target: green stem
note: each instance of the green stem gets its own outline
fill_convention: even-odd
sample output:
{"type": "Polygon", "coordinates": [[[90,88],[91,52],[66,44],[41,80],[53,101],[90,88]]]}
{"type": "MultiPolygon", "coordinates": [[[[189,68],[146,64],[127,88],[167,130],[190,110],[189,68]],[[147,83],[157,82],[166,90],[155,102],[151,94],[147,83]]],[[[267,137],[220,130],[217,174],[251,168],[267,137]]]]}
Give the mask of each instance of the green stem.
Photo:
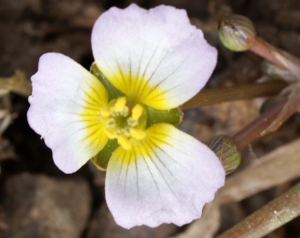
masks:
{"type": "Polygon", "coordinates": [[[253,83],[233,86],[220,88],[204,90],[201,91],[186,103],[182,105],[181,109],[187,109],[211,105],[219,103],[232,101],[249,99],[258,97],[267,96],[273,96],[278,94],[287,84],[282,81],[274,81],[267,82],[263,83],[253,83]]]}
{"type": "Polygon", "coordinates": [[[252,214],[246,218],[241,222],[225,232],[216,238],[257,238],[262,237],[279,227],[283,225],[300,215],[300,183],[299,183],[291,189],[252,214]]]}

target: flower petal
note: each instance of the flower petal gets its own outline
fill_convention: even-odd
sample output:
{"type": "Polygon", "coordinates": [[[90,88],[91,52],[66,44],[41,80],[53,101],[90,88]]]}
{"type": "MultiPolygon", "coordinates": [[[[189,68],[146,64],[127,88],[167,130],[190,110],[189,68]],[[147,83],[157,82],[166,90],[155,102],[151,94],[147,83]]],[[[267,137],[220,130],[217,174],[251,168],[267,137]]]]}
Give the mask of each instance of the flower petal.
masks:
{"type": "Polygon", "coordinates": [[[54,161],[61,171],[67,173],[71,173],[77,170],[104,147],[108,139],[103,131],[103,127],[97,116],[101,107],[107,104],[107,92],[101,83],[91,74],[81,66],[71,59],[61,54],[55,53],[47,53],[40,58],[38,72],[31,78],[33,87],[33,91],[29,99],[31,105],[27,115],[30,126],[39,134],[44,138],[46,145],[52,149],[54,161]]]}
{"type": "Polygon", "coordinates": [[[147,131],[147,138],[140,144],[135,146],[130,150],[126,151],[120,147],[113,154],[108,164],[106,182],[106,198],[109,208],[118,224],[126,228],[130,228],[137,225],[147,225],[154,228],[162,223],[173,223],[180,226],[200,217],[204,205],[212,200],[217,189],[224,185],[225,174],[224,169],[215,154],[203,144],[169,124],[160,123],[150,127],[147,131]]]}
{"type": "Polygon", "coordinates": [[[96,64],[113,85],[134,101],[151,106],[157,109],[169,109],[177,107],[185,102],[192,97],[204,86],[211,75],[216,63],[217,53],[216,49],[210,46],[203,37],[203,33],[190,24],[189,20],[185,11],[176,9],[174,7],[162,5],[147,11],[134,4],[123,10],[113,7],[99,17],[94,26],[92,33],[92,48],[96,64]]]}

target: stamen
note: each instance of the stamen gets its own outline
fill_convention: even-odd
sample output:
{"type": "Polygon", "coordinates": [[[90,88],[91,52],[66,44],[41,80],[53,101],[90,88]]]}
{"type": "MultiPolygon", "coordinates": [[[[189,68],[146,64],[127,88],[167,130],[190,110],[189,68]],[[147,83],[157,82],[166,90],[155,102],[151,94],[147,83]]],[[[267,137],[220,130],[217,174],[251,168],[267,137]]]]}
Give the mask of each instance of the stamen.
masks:
{"type": "Polygon", "coordinates": [[[120,113],[116,111],[115,107],[111,107],[109,111],[110,111],[110,115],[113,117],[117,117],[119,114],[120,113]]]}
{"type": "Polygon", "coordinates": [[[138,120],[134,119],[132,119],[131,117],[127,119],[127,124],[132,127],[133,127],[137,126],[138,122],[138,120]]]}
{"type": "Polygon", "coordinates": [[[125,126],[124,133],[125,135],[129,137],[130,135],[131,137],[131,129],[128,125],[126,128],[125,126]]]}
{"type": "Polygon", "coordinates": [[[132,119],[137,120],[139,119],[143,112],[143,107],[140,105],[138,104],[134,106],[132,110],[131,117],[132,119]]]}
{"type": "Polygon", "coordinates": [[[123,134],[123,128],[118,128],[120,127],[116,128],[115,129],[117,137],[118,136],[123,134]]]}
{"type": "Polygon", "coordinates": [[[124,97],[120,97],[122,98],[118,98],[114,106],[116,111],[119,112],[126,106],[126,98],[124,97]]]}
{"type": "Polygon", "coordinates": [[[120,111],[120,115],[124,117],[127,117],[129,114],[129,110],[127,106],[124,106],[120,111]]]}
{"type": "Polygon", "coordinates": [[[106,127],[111,128],[115,127],[116,125],[116,120],[113,118],[109,119],[106,123],[106,127]]]}
{"type": "Polygon", "coordinates": [[[129,150],[132,146],[131,142],[123,135],[120,135],[118,138],[118,142],[125,150],[129,150]]]}

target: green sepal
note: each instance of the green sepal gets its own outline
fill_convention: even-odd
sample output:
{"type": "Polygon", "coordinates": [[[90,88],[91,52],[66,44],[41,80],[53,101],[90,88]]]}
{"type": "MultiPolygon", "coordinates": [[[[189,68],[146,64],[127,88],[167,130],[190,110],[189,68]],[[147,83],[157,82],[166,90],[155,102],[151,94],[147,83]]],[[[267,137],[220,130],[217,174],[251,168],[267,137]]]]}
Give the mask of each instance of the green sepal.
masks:
{"type": "Polygon", "coordinates": [[[119,97],[125,96],[125,94],[120,91],[112,85],[109,81],[103,74],[99,69],[95,63],[93,63],[90,69],[91,73],[96,77],[99,79],[99,80],[103,85],[106,89],[108,93],[108,99],[109,101],[113,99],[115,99],[119,97]]]}
{"type": "Polygon", "coordinates": [[[109,140],[105,146],[98,154],[93,157],[92,158],[91,160],[94,164],[99,170],[106,171],[107,167],[107,165],[112,154],[119,145],[116,139],[112,140],[109,140]]]}
{"type": "Polygon", "coordinates": [[[144,106],[144,108],[146,112],[147,117],[147,121],[146,128],[147,128],[157,123],[166,123],[174,125],[177,128],[182,121],[183,117],[183,112],[178,108],[176,108],[168,110],[159,110],[148,106],[144,106]]]}

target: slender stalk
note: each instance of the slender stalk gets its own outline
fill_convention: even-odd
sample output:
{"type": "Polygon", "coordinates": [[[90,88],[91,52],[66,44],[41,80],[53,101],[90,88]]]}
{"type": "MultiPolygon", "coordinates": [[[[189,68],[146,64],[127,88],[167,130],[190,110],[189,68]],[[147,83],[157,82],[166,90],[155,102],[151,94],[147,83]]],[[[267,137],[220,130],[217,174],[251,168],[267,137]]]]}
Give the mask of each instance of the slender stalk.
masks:
{"type": "Polygon", "coordinates": [[[235,140],[238,150],[242,150],[245,146],[249,145],[252,141],[260,137],[264,136],[263,131],[267,129],[273,121],[279,114],[287,102],[287,99],[284,99],[278,103],[262,114],[240,131],[233,136],[232,138],[235,140]]]}
{"type": "Polygon", "coordinates": [[[279,227],[283,225],[300,215],[300,182],[298,184],[282,195],[269,203],[246,218],[241,222],[225,232],[217,238],[259,238],[264,236],[279,227]]]}
{"type": "Polygon", "coordinates": [[[271,45],[262,39],[258,37],[256,37],[253,45],[249,50],[267,60],[275,64],[280,67],[288,70],[295,74],[299,75],[300,71],[300,59],[282,50],[271,45]]]}
{"type": "Polygon", "coordinates": [[[248,99],[265,96],[273,96],[278,94],[287,84],[282,81],[274,81],[276,80],[268,82],[262,83],[253,83],[233,86],[220,88],[204,90],[201,91],[190,100],[182,105],[182,109],[187,109],[211,105],[224,102],[240,100],[248,99]]]}

